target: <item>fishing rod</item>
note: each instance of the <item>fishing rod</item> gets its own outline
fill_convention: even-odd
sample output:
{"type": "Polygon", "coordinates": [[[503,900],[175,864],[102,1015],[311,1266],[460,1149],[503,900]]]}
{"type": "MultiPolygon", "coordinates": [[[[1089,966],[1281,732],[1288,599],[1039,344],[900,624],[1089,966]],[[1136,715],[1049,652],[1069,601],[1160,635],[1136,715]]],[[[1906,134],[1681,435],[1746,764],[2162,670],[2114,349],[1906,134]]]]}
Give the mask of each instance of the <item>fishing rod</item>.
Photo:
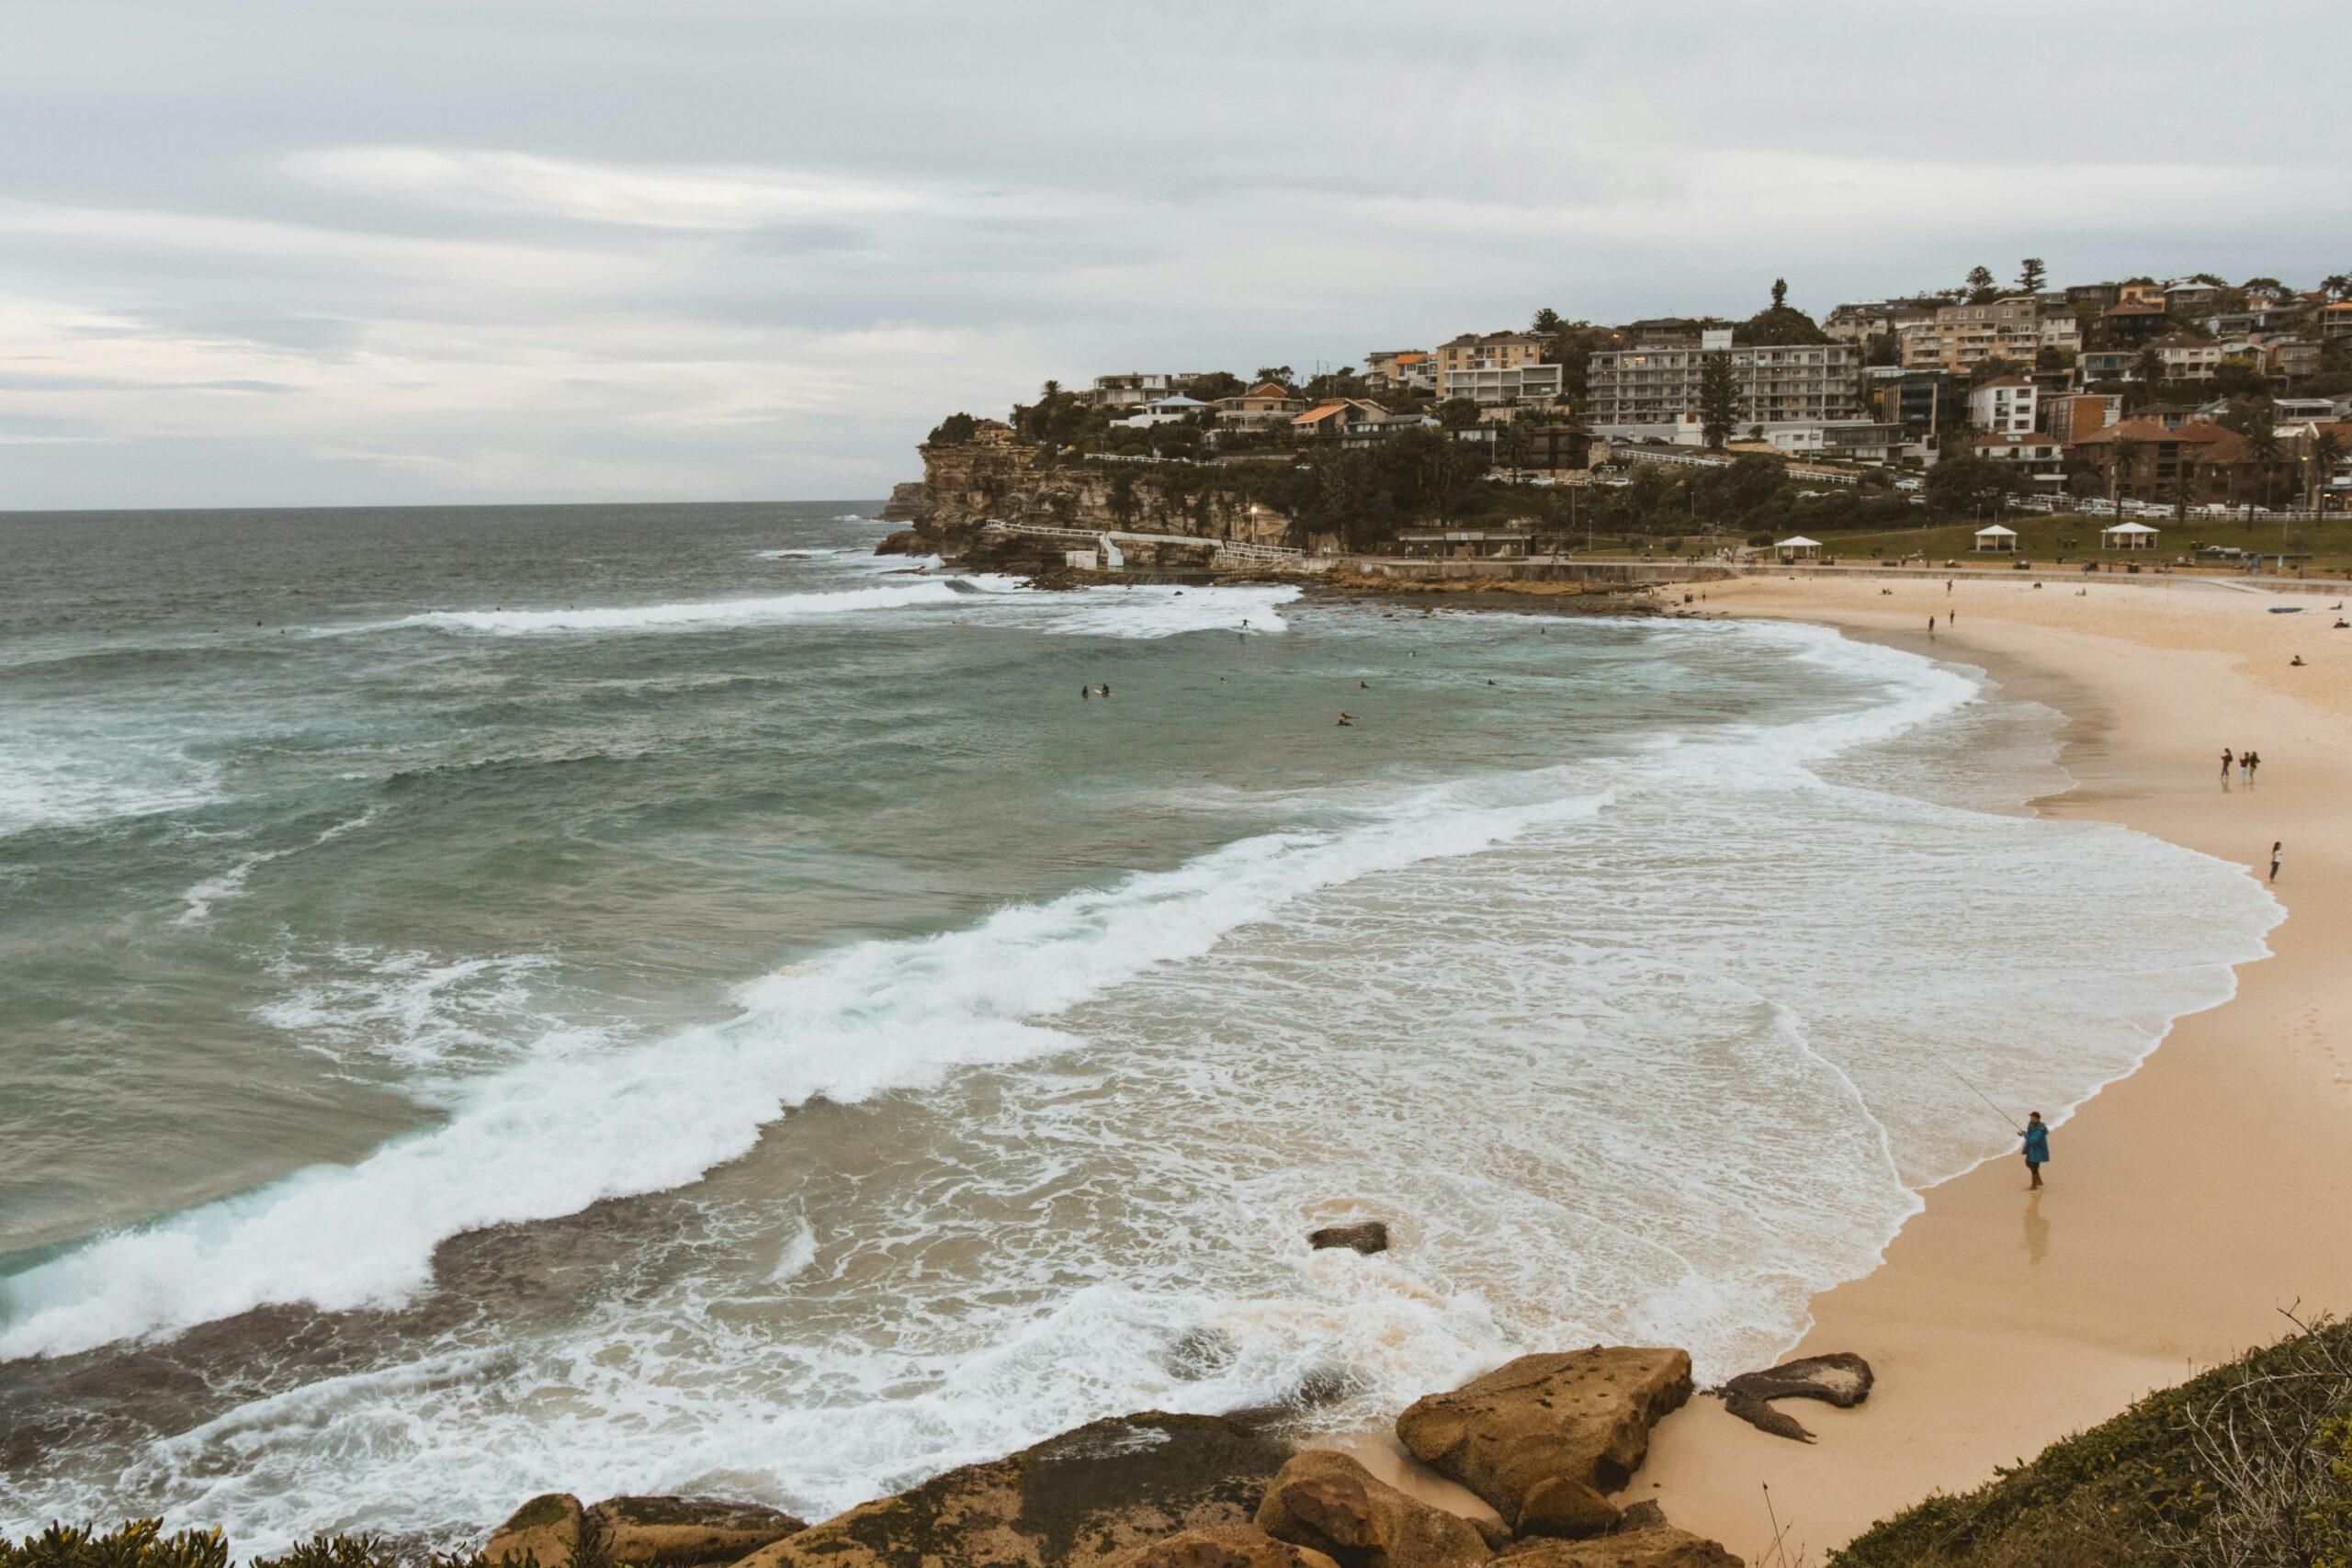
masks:
{"type": "Polygon", "coordinates": [[[2022,1136],[2024,1129],[1996,1103],[1987,1097],[1972,1083],[1945,1063],[1946,1070],[1965,1086],[2022,1136]]]}

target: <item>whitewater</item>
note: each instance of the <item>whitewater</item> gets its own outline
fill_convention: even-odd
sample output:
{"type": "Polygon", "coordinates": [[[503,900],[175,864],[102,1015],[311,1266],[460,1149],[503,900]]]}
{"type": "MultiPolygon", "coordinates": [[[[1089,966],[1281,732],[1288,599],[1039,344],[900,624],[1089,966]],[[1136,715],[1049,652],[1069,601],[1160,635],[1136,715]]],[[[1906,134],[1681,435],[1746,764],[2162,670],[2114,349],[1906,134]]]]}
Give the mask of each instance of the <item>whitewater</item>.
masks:
{"type": "Polygon", "coordinates": [[[2119,829],[2037,818],[2028,802],[2063,787],[2054,716],[1970,671],[1800,626],[1446,614],[1315,603],[1286,588],[1028,591],[1013,581],[870,556],[877,527],[838,505],[672,510],[657,539],[636,511],[401,516],[370,537],[266,513],[202,536],[158,524],[148,604],[85,647],[0,614],[0,652],[26,670],[0,776],[28,781],[0,867],[26,938],[0,959],[9,1157],[45,1174],[0,1213],[0,1407],[16,1431],[0,1529],[131,1512],[230,1529],[257,1551],[332,1528],[454,1543],[536,1492],[725,1492],[816,1516],[1110,1413],[1291,1405],[1303,1430],[1354,1427],[1519,1350],[1615,1338],[1688,1345],[1709,1378],[1765,1360],[1801,1334],[1814,1292],[1869,1270],[1929,1186],[2010,1146],[1955,1073],[2058,1118],[2156,1048],[2174,1018],[2223,999],[2277,911],[2241,870],[2119,829]],[[263,562],[305,589],[287,628],[220,629],[263,562]],[[1390,1224],[1388,1255],[1310,1252],[1309,1228],[1362,1216],[1390,1224]],[[417,589],[447,558],[465,561],[466,596],[417,589]],[[2134,969],[2115,973],[2110,921],[2130,909],[2134,969]],[[57,954],[109,954],[59,987],[57,954]]]}

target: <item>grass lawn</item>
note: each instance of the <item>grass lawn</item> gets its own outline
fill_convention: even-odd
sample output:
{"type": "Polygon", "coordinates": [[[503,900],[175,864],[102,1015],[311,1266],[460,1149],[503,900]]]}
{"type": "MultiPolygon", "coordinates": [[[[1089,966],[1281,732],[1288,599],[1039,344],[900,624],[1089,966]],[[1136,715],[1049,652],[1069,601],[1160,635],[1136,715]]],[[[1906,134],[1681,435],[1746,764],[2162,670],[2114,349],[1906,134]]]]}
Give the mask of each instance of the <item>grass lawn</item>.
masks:
{"type": "MultiPolygon", "coordinates": [[[[2249,524],[2233,519],[2191,516],[2185,525],[2172,520],[2141,519],[2160,529],[2155,548],[2126,551],[2099,548],[2099,531],[2110,520],[2102,516],[2047,516],[2026,514],[2003,517],[2003,524],[2018,532],[2018,555],[2041,565],[2073,564],[2085,560],[2171,562],[2204,545],[2225,546],[2265,554],[2310,555],[2306,571],[2334,574],[2352,569],[2352,518],[2312,520],[2255,519],[2249,524]]],[[[1975,522],[1868,533],[1837,533],[1819,536],[1839,559],[1849,562],[1869,558],[1874,550],[1887,559],[1923,550],[1931,561],[1957,559],[1976,564],[1998,564],[1994,553],[1973,551],[1975,522]]],[[[2230,570],[2224,563],[2199,562],[2221,570],[2230,570]]]]}
{"type": "MultiPolygon", "coordinates": [[[[2018,534],[2017,556],[2041,568],[2073,567],[2086,560],[2153,566],[2191,555],[2199,545],[2225,546],[2267,554],[2310,555],[2302,566],[2308,575],[2337,576],[2352,571],[2352,515],[2312,520],[2256,519],[2249,525],[2233,518],[2191,517],[2185,525],[2168,519],[2141,518],[2160,530],[2154,548],[2126,551],[2099,548],[2099,532],[2111,520],[2103,516],[2048,516],[2030,513],[2006,515],[2001,521],[2018,534]]],[[[2008,554],[1973,550],[1975,521],[1868,532],[1806,530],[1824,543],[1826,554],[1844,564],[1864,564],[1875,558],[1890,561],[1922,551],[1932,564],[1954,559],[1964,565],[1997,567],[2007,563],[2008,554]]],[[[1724,534],[1707,538],[1695,534],[1680,539],[1599,537],[1591,552],[1577,548],[1569,553],[1617,558],[1648,550],[1661,560],[1692,550],[1741,543],[1739,536],[1724,534]]],[[[2244,569],[2220,561],[2198,560],[2199,568],[2224,573],[2244,569]]]]}

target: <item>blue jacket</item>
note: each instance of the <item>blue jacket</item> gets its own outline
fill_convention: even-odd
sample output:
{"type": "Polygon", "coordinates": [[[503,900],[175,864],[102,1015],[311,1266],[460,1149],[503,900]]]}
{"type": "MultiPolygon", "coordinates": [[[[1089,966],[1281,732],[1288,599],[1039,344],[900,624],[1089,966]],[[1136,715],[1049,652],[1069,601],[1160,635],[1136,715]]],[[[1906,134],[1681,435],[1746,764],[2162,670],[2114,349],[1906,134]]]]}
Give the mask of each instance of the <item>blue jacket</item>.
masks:
{"type": "Polygon", "coordinates": [[[2045,1124],[2030,1124],[2024,1131],[2024,1157],[2030,1164],[2046,1163],[2051,1158],[2048,1143],[2048,1130],[2045,1124]]]}

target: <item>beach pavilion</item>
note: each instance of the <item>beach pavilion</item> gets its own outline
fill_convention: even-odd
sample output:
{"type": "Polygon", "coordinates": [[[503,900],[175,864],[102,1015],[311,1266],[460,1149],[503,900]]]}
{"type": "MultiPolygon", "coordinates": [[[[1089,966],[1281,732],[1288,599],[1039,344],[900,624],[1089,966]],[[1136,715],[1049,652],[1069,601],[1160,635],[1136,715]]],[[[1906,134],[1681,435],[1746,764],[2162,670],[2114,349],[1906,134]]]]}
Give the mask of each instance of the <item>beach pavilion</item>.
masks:
{"type": "Polygon", "coordinates": [[[1975,531],[1973,548],[1977,551],[2017,550],[2018,535],[2014,531],[1997,523],[1975,531]]]}
{"type": "Polygon", "coordinates": [[[2100,530],[2103,547],[2118,549],[2154,548],[2159,533],[2157,528],[2134,521],[2127,521],[2100,530]]]}
{"type": "Polygon", "coordinates": [[[1807,560],[1818,560],[1822,547],[1821,542],[1797,534],[1779,542],[1773,547],[1781,562],[1791,562],[1807,560]]]}

